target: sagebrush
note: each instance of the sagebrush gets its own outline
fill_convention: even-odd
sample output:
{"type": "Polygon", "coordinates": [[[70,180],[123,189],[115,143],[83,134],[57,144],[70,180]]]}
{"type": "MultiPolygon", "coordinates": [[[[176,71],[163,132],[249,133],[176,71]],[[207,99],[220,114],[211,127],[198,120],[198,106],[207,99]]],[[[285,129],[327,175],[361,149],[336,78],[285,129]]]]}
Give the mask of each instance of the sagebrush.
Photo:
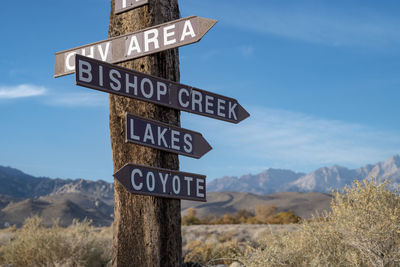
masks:
{"type": "Polygon", "coordinates": [[[295,215],[293,210],[278,212],[276,206],[271,206],[259,205],[255,207],[255,214],[251,211],[243,209],[239,210],[235,213],[228,213],[221,216],[212,215],[210,216],[205,216],[201,218],[197,218],[197,210],[193,208],[189,208],[186,215],[182,217],[182,225],[186,225],[227,224],[291,224],[300,222],[301,220],[300,216],[295,215]]]}
{"type": "MultiPolygon", "coordinates": [[[[400,266],[400,200],[399,191],[390,187],[390,181],[384,180],[371,179],[356,182],[342,192],[333,193],[334,197],[331,206],[331,212],[318,215],[315,220],[302,221],[297,230],[289,232],[263,232],[259,234],[258,241],[247,244],[235,240],[232,233],[218,234],[213,242],[192,241],[184,246],[184,258],[186,262],[195,262],[202,265],[227,264],[237,261],[248,267],[291,266],[374,266],[384,267],[400,266]]],[[[51,229],[44,226],[40,218],[35,217],[27,220],[21,229],[12,229],[12,238],[2,238],[0,245],[0,265],[19,266],[105,266],[110,265],[112,232],[110,228],[93,228],[88,221],[80,222],[75,221],[73,225],[67,228],[58,227],[56,223],[51,229]]],[[[271,209],[259,208],[255,216],[242,212],[238,218],[246,217],[250,218],[258,216],[257,220],[263,220],[277,214],[271,209]]],[[[197,223],[194,219],[196,214],[192,212],[192,222],[197,223]]]]}
{"type": "Polygon", "coordinates": [[[9,265],[14,267],[23,266],[105,266],[109,265],[111,254],[111,230],[107,228],[101,229],[92,227],[89,221],[86,220],[82,222],[74,221],[70,227],[66,228],[60,228],[56,222],[53,226],[49,228],[43,225],[41,217],[33,217],[26,220],[25,224],[21,229],[15,230],[12,239],[7,242],[0,247],[0,264],[9,265]]]}
{"type": "Polygon", "coordinates": [[[332,212],[321,215],[318,220],[303,223],[299,231],[277,235],[271,234],[261,237],[258,246],[248,246],[245,250],[239,251],[237,259],[248,267],[269,266],[400,266],[400,202],[399,191],[391,189],[389,180],[369,179],[371,180],[355,181],[353,185],[344,189],[341,193],[335,192],[332,204],[332,212]]]}

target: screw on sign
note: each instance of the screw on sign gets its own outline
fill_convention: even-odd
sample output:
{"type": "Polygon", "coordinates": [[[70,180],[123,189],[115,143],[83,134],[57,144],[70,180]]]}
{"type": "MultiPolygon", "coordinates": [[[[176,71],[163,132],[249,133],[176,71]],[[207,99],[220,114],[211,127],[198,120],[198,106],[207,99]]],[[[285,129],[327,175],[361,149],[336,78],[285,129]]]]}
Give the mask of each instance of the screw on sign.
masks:
{"type": "Polygon", "coordinates": [[[115,6],[114,10],[115,14],[118,14],[123,12],[128,11],[135,8],[148,4],[148,0],[115,0],[115,6]]]}
{"type": "Polygon", "coordinates": [[[73,73],[75,70],[74,58],[76,54],[79,54],[111,63],[118,63],[145,56],[151,54],[197,42],[214,26],[217,21],[215,20],[192,16],[162,24],[139,31],[101,41],[71,49],[56,53],[55,58],[55,72],[54,76],[58,77],[73,73]]]}
{"type": "Polygon", "coordinates": [[[237,123],[249,117],[249,113],[234,99],[203,90],[139,72],[90,58],[79,55],[76,55],[75,59],[76,71],[76,84],[81,86],[145,101],[172,108],[233,123],[237,123]]]}
{"type": "Polygon", "coordinates": [[[202,175],[171,170],[133,164],[127,164],[115,173],[114,176],[128,191],[134,194],[149,195],[168,198],[173,198],[206,202],[206,177],[202,175]]]}

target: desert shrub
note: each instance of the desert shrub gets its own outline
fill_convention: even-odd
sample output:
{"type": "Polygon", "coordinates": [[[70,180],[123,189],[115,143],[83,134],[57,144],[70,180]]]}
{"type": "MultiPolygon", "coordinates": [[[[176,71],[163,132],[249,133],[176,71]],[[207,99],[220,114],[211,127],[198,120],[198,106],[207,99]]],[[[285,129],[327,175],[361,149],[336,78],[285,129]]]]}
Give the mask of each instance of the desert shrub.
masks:
{"type": "Polygon", "coordinates": [[[260,224],[260,221],[254,216],[247,218],[246,223],[247,224],[260,224]]]}
{"type": "Polygon", "coordinates": [[[274,216],[277,210],[278,209],[274,206],[257,205],[255,208],[255,216],[257,220],[261,223],[266,223],[266,222],[269,218],[274,216]]]}
{"type": "Polygon", "coordinates": [[[197,210],[193,208],[189,208],[186,215],[182,217],[182,225],[197,225],[202,224],[202,222],[197,216],[196,218],[197,212],[197,210]]]}
{"type": "Polygon", "coordinates": [[[62,228],[55,224],[51,229],[44,226],[41,219],[37,217],[33,217],[26,220],[24,226],[15,232],[12,240],[0,248],[0,264],[8,264],[12,266],[106,266],[110,260],[111,246],[109,235],[101,232],[96,233],[94,228],[91,226],[89,221],[79,222],[75,220],[69,228],[62,228]]]}
{"type": "Polygon", "coordinates": [[[393,192],[390,188],[390,182],[387,180],[381,183],[376,180],[369,181],[365,180],[361,182],[356,181],[351,188],[345,188],[345,194],[336,194],[335,201],[332,206],[332,216],[329,217],[335,225],[338,232],[342,233],[344,237],[343,242],[355,250],[370,263],[376,266],[388,266],[395,262],[398,267],[400,264],[400,198],[397,190],[393,192]]]}
{"type": "Polygon", "coordinates": [[[203,266],[222,264],[226,264],[228,265],[234,261],[233,258],[234,252],[238,250],[238,242],[235,240],[221,243],[205,242],[206,243],[196,240],[188,244],[185,248],[188,252],[184,257],[184,262],[194,262],[203,266]]]}
{"type": "Polygon", "coordinates": [[[13,236],[13,234],[16,230],[16,227],[14,226],[4,229],[0,230],[0,247],[5,244],[8,243],[13,236]]]}
{"type": "Polygon", "coordinates": [[[240,210],[236,213],[227,213],[220,217],[213,217],[210,219],[203,218],[202,220],[204,224],[240,224],[247,223],[248,217],[247,213],[251,213],[246,211],[246,214],[244,214],[244,210],[240,210]]]}
{"type": "Polygon", "coordinates": [[[291,210],[290,210],[286,212],[280,212],[269,217],[265,220],[266,223],[271,224],[286,224],[299,223],[301,219],[299,216],[295,215],[293,211],[291,210]]]}
{"type": "Polygon", "coordinates": [[[208,223],[213,224],[284,224],[299,223],[301,219],[300,217],[294,214],[294,211],[290,210],[286,212],[281,212],[277,213],[277,208],[274,206],[267,206],[259,205],[255,207],[255,215],[249,211],[244,210],[240,210],[233,214],[224,214],[221,218],[216,218],[208,223]]]}
{"type": "Polygon", "coordinates": [[[343,192],[334,194],[334,198],[332,202],[332,211],[314,221],[303,222],[300,230],[294,232],[282,234],[270,234],[261,239],[258,246],[254,247],[249,246],[238,254],[238,259],[247,266],[386,266],[400,266],[400,199],[398,191],[391,191],[388,180],[382,181],[372,179],[360,182],[356,180],[351,187],[345,188],[343,192]]]}
{"type": "Polygon", "coordinates": [[[236,217],[240,219],[242,218],[246,219],[254,215],[253,214],[251,211],[245,209],[241,209],[236,212],[236,217]]]}
{"type": "Polygon", "coordinates": [[[226,213],[219,217],[213,216],[209,216],[198,218],[196,209],[192,208],[188,209],[187,214],[182,217],[182,225],[188,225],[211,224],[284,224],[299,223],[301,219],[300,217],[294,214],[294,211],[290,210],[286,212],[281,212],[277,213],[277,208],[274,206],[269,206],[259,205],[255,207],[255,215],[250,211],[243,209],[239,210],[235,213],[226,213]]]}
{"type": "Polygon", "coordinates": [[[238,224],[239,222],[238,218],[233,214],[224,214],[222,217],[222,221],[221,219],[219,223],[222,224],[238,224]]]}

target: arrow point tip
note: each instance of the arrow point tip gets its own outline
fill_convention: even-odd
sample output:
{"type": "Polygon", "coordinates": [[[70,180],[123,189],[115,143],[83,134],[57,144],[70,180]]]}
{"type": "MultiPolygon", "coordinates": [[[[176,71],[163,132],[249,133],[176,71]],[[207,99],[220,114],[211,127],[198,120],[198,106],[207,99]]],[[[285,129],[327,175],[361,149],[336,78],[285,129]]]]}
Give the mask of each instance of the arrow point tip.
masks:
{"type": "Polygon", "coordinates": [[[199,147],[199,153],[200,157],[199,158],[207,153],[213,149],[212,147],[208,142],[202,135],[200,140],[199,147]]]}
{"type": "Polygon", "coordinates": [[[218,21],[218,20],[206,18],[199,17],[198,19],[199,25],[199,30],[201,34],[201,37],[205,35],[218,21]]]}
{"type": "Polygon", "coordinates": [[[120,180],[121,176],[120,175],[126,167],[128,164],[125,165],[118,170],[113,174],[113,177],[118,180],[120,180]]]}
{"type": "Polygon", "coordinates": [[[250,114],[239,104],[238,120],[238,122],[240,122],[244,120],[249,117],[250,117],[250,114]]]}
{"type": "Polygon", "coordinates": [[[213,149],[211,145],[207,142],[207,147],[208,145],[207,150],[207,152],[211,151],[213,149]]]}

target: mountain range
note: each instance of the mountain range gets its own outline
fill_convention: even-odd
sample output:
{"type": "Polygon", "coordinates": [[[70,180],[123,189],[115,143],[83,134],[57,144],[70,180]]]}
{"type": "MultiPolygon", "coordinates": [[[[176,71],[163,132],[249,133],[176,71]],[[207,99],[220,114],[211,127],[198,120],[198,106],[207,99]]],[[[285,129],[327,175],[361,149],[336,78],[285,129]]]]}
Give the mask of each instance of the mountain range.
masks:
{"type": "Polygon", "coordinates": [[[55,218],[58,218],[61,226],[69,226],[75,218],[81,220],[88,218],[92,220],[94,225],[100,226],[109,225],[113,222],[113,184],[101,180],[97,181],[78,179],[74,180],[70,179],[54,179],[42,177],[34,177],[14,168],[0,166],[0,228],[9,225],[15,224],[21,226],[25,218],[34,215],[38,215],[43,218],[45,224],[49,225],[53,224],[55,218]]]}
{"type": "MultiPolygon", "coordinates": [[[[207,203],[201,203],[189,201],[182,201],[182,210],[183,214],[189,207],[195,207],[200,215],[218,215],[228,212],[233,212],[243,208],[251,209],[258,205],[274,205],[281,211],[292,209],[297,214],[303,217],[310,217],[313,211],[328,210],[331,197],[328,193],[333,189],[340,190],[346,185],[351,184],[354,179],[362,179],[370,177],[387,178],[392,180],[393,185],[400,184],[400,156],[396,155],[385,161],[355,169],[350,169],[340,166],[324,167],[307,174],[295,172],[290,170],[269,169],[255,175],[250,174],[239,177],[224,177],[212,180],[207,185],[207,203]]],[[[27,216],[38,215],[44,219],[44,223],[50,225],[55,218],[59,218],[61,226],[68,226],[74,218],[82,220],[86,217],[92,220],[94,225],[110,225],[113,220],[113,184],[101,180],[95,181],[80,179],[54,179],[43,177],[35,177],[13,168],[0,166],[0,228],[12,224],[21,225],[27,216]]]]}
{"type": "Polygon", "coordinates": [[[215,179],[207,184],[207,191],[212,192],[232,191],[237,192],[247,192],[262,195],[278,192],[315,192],[328,193],[334,190],[342,190],[344,186],[349,185],[355,180],[360,180],[373,177],[380,178],[389,178],[394,186],[400,183],[400,155],[395,155],[384,162],[380,162],[373,165],[369,164],[357,169],[350,169],[336,165],[329,167],[323,167],[307,174],[294,172],[290,170],[273,169],[269,169],[255,175],[250,174],[239,177],[234,176],[215,179]]]}

